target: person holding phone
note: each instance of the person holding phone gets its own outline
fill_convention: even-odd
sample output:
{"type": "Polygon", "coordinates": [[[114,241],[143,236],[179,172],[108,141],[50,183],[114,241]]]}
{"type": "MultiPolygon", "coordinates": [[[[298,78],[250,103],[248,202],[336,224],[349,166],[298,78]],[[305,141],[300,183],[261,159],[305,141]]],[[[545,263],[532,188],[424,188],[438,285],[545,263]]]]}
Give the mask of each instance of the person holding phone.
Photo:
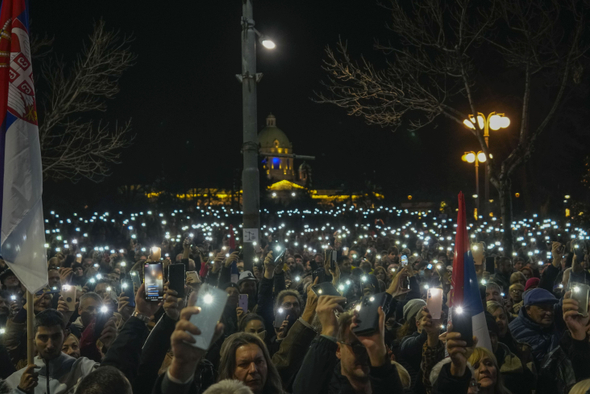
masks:
{"type": "Polygon", "coordinates": [[[337,393],[360,392],[370,392],[374,394],[397,393],[403,393],[402,383],[396,368],[389,360],[384,338],[385,330],[385,314],[380,306],[377,312],[379,316],[378,325],[375,332],[369,336],[357,336],[352,331],[359,323],[354,313],[341,313],[337,319],[335,311],[344,312],[341,305],[345,301],[345,297],[329,296],[319,296],[316,312],[322,327],[321,335],[314,340],[308,350],[301,368],[297,374],[293,386],[293,394],[337,393]],[[340,368],[336,369],[337,362],[340,361],[340,368]]]}

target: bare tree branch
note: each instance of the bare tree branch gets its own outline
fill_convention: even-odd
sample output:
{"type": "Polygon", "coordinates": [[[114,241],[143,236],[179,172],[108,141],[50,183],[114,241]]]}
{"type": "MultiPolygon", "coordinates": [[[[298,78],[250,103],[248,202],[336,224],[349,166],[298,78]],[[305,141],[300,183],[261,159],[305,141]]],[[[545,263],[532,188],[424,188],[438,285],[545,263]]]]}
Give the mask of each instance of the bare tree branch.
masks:
{"type": "Polygon", "coordinates": [[[98,112],[104,112],[107,108],[107,100],[115,98],[119,90],[118,82],[125,70],[132,66],[137,57],[128,50],[132,38],[123,36],[117,31],[107,31],[102,20],[95,24],[94,29],[89,38],[89,43],[84,43],[82,51],[71,64],[55,56],[43,61],[40,74],[42,83],[46,83],[45,93],[41,98],[41,115],[39,127],[44,176],[47,179],[70,179],[73,183],[83,178],[98,182],[110,175],[110,165],[118,162],[122,149],[130,145],[132,141],[130,120],[121,126],[115,124],[112,130],[107,122],[96,122],[91,119],[98,112]]]}

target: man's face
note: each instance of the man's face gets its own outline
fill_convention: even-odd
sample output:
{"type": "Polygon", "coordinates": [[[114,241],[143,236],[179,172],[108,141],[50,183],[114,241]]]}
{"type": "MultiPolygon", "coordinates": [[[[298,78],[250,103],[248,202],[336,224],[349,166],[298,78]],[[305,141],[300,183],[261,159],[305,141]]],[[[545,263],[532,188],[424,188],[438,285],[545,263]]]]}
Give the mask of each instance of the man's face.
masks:
{"type": "Polygon", "coordinates": [[[76,337],[71,334],[70,334],[63,343],[62,352],[70,356],[75,358],[79,358],[80,356],[79,342],[76,337]]]}
{"type": "Polygon", "coordinates": [[[268,367],[262,350],[255,344],[247,344],[236,349],[236,360],[235,365],[234,378],[242,382],[252,390],[254,394],[261,394],[266,383],[268,367]]]}
{"type": "Polygon", "coordinates": [[[316,263],[319,265],[323,264],[323,257],[320,255],[316,255],[314,258],[316,263]]]}
{"type": "Polygon", "coordinates": [[[295,259],[293,257],[289,257],[286,261],[286,262],[289,266],[290,267],[294,266],[295,264],[295,259]]]}
{"type": "Polygon", "coordinates": [[[64,332],[60,326],[48,326],[50,327],[40,326],[37,330],[35,337],[35,344],[40,357],[46,360],[51,360],[57,358],[60,354],[63,346],[64,338],[64,332]]]}
{"type": "Polygon", "coordinates": [[[303,265],[303,259],[301,257],[297,257],[296,259],[295,257],[295,263],[298,265],[303,265]]]}
{"type": "Polygon", "coordinates": [[[249,295],[249,299],[253,299],[256,293],[256,284],[254,280],[248,280],[243,282],[240,286],[240,293],[249,295]]]}
{"type": "Polygon", "coordinates": [[[341,373],[350,379],[357,381],[368,381],[369,377],[369,358],[366,349],[347,327],[343,343],[339,342],[336,355],[341,361],[341,373]]]}
{"type": "Polygon", "coordinates": [[[490,287],[492,288],[486,288],[486,301],[495,301],[501,304],[503,304],[503,302],[501,294],[498,288],[494,287],[490,287]]]}
{"type": "Polygon", "coordinates": [[[521,271],[519,270],[523,268],[523,261],[521,260],[519,260],[514,263],[514,270],[517,271],[521,271]]]}
{"type": "Polygon", "coordinates": [[[511,290],[510,291],[510,296],[514,303],[518,303],[518,302],[522,301],[522,296],[523,292],[521,289],[517,289],[515,288],[511,290]]]}
{"type": "Polygon", "coordinates": [[[283,300],[281,306],[284,309],[288,312],[285,314],[295,318],[299,318],[299,317],[301,313],[301,307],[298,300],[295,296],[288,295],[283,298],[283,300]]]}
{"type": "Polygon", "coordinates": [[[98,294],[100,297],[104,299],[108,285],[107,283],[100,283],[95,286],[94,292],[98,294]]]}
{"type": "Polygon", "coordinates": [[[35,313],[38,313],[50,308],[51,304],[52,297],[51,294],[45,294],[40,297],[40,298],[34,305],[34,309],[35,313]]]}
{"type": "Polygon", "coordinates": [[[542,304],[540,305],[532,305],[526,307],[526,311],[531,320],[532,320],[541,326],[545,328],[549,327],[553,324],[554,318],[554,309],[552,304],[542,304]]]}
{"type": "Polygon", "coordinates": [[[505,260],[501,262],[499,268],[502,274],[507,275],[513,272],[513,270],[511,262],[509,260],[505,260]]]}
{"type": "Polygon", "coordinates": [[[78,309],[78,313],[80,314],[82,322],[84,327],[88,326],[96,316],[103,304],[103,303],[92,298],[87,298],[81,302],[78,309]]]}
{"type": "Polygon", "coordinates": [[[9,275],[5,278],[4,283],[4,285],[8,288],[17,287],[20,283],[16,276],[14,275],[9,275]]]}
{"type": "Polygon", "coordinates": [[[351,272],[351,263],[350,259],[344,259],[340,265],[340,270],[345,274],[350,274],[351,272]]]}
{"type": "Polygon", "coordinates": [[[498,308],[493,314],[494,317],[499,329],[500,334],[503,338],[508,332],[508,320],[506,314],[502,308],[498,308]]]}
{"type": "Polygon", "coordinates": [[[120,274],[116,272],[111,272],[113,273],[108,274],[108,278],[111,284],[114,285],[119,282],[120,278],[120,274]]]}
{"type": "Polygon", "coordinates": [[[50,288],[56,287],[59,288],[61,287],[60,276],[57,270],[49,270],[48,273],[48,284],[50,288]]]}
{"type": "Polygon", "coordinates": [[[237,288],[233,287],[229,287],[225,289],[225,290],[228,295],[228,297],[227,304],[230,305],[237,306],[238,302],[239,292],[237,288]]]}
{"type": "Polygon", "coordinates": [[[82,277],[84,275],[84,271],[82,267],[76,267],[73,272],[76,277],[82,277]]]}

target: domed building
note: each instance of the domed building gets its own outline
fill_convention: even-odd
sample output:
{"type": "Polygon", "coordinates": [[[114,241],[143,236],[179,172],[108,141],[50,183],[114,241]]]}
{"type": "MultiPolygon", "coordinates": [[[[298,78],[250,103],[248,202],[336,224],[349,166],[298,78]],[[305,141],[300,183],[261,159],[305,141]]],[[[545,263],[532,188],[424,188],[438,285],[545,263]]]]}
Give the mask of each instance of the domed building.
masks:
{"type": "Polygon", "coordinates": [[[287,136],[276,124],[276,117],[271,113],[266,119],[266,127],[263,128],[258,135],[258,141],[260,145],[260,155],[264,157],[264,168],[266,172],[266,176],[273,181],[277,181],[286,180],[292,182],[296,181],[295,173],[293,163],[293,158],[287,157],[273,156],[277,154],[293,154],[292,145],[287,136]]]}

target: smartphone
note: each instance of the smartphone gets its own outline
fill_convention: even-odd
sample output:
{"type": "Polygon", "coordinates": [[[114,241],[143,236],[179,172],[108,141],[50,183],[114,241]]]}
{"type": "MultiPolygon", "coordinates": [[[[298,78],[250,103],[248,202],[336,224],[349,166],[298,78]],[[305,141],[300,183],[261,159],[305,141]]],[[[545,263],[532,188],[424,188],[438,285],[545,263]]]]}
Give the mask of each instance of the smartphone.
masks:
{"type": "Polygon", "coordinates": [[[578,243],[574,244],[574,252],[577,258],[577,261],[582,262],[583,262],[585,255],[585,244],[583,243],[578,243]]]}
{"type": "Polygon", "coordinates": [[[193,284],[197,283],[201,283],[200,279],[196,271],[187,271],[186,274],[187,279],[191,279],[190,283],[193,284]]]}
{"type": "Polygon", "coordinates": [[[312,286],[312,290],[318,297],[321,296],[341,296],[341,295],[336,289],[331,282],[324,282],[316,285],[312,286]]]}
{"type": "Polygon", "coordinates": [[[312,272],[312,283],[315,282],[316,277],[319,277],[318,283],[321,283],[326,282],[325,268],[319,268],[312,272]]]}
{"type": "Polygon", "coordinates": [[[353,333],[358,336],[370,336],[379,331],[379,319],[378,308],[383,306],[383,310],[386,316],[388,314],[392,298],[388,293],[384,292],[373,295],[363,296],[362,300],[357,306],[358,313],[357,326],[352,329],[353,333]]]}
{"type": "Polygon", "coordinates": [[[429,288],[427,294],[427,302],[426,306],[428,309],[432,318],[436,320],[441,318],[443,297],[443,290],[440,288],[429,288]]]}
{"type": "Polygon", "coordinates": [[[220,319],[224,310],[228,297],[227,293],[223,290],[204,284],[200,289],[197,296],[196,301],[192,306],[197,306],[201,308],[200,313],[191,316],[190,321],[192,324],[199,328],[202,334],[193,336],[196,342],[192,346],[199,348],[203,350],[208,350],[214,335],[216,326],[220,319]]]}
{"type": "Polygon", "coordinates": [[[402,255],[401,258],[401,266],[403,267],[407,266],[408,262],[408,257],[406,255],[402,255]]]}
{"type": "Polygon", "coordinates": [[[113,315],[114,311],[110,308],[106,306],[102,306],[96,318],[94,329],[94,336],[96,340],[99,339],[106,323],[113,315]]]}
{"type": "Polygon", "coordinates": [[[243,310],[245,314],[248,310],[248,294],[240,294],[239,297],[238,302],[238,306],[243,309],[243,310]]]}
{"type": "Polygon", "coordinates": [[[589,300],[590,286],[586,284],[582,283],[575,282],[571,282],[571,298],[578,301],[578,313],[584,317],[588,317],[588,306],[589,300]]]}
{"type": "Polygon", "coordinates": [[[286,248],[282,248],[282,249],[279,254],[275,257],[274,262],[275,266],[281,260],[286,252],[286,248]]]}
{"type": "Polygon", "coordinates": [[[452,308],[452,319],[453,331],[461,333],[461,340],[466,342],[466,347],[473,347],[473,336],[472,317],[470,312],[459,306],[452,308]]]}
{"type": "Polygon", "coordinates": [[[171,264],[169,267],[168,277],[170,289],[174,290],[178,293],[177,298],[185,298],[185,293],[184,289],[186,279],[185,276],[185,265],[181,263],[179,264],[171,264]]]}
{"type": "Polygon", "coordinates": [[[331,250],[330,263],[330,270],[335,273],[337,261],[337,251],[333,250],[332,252],[331,250]]]}
{"type": "Polygon", "coordinates": [[[63,298],[67,304],[68,308],[68,311],[73,311],[75,310],[76,298],[76,288],[75,286],[67,285],[63,285],[62,287],[61,294],[63,298]]]}
{"type": "Polygon", "coordinates": [[[282,308],[279,308],[277,312],[275,314],[275,319],[273,325],[277,329],[281,327],[283,323],[286,318],[287,312],[288,311],[282,308]]]}
{"type": "Polygon", "coordinates": [[[122,282],[121,280],[121,285],[122,293],[123,291],[125,297],[128,297],[128,306],[133,307],[137,306],[136,305],[135,300],[135,291],[133,283],[127,280],[123,280],[122,282]]]}
{"type": "Polygon", "coordinates": [[[150,301],[158,302],[163,300],[164,289],[163,282],[163,270],[161,262],[153,262],[144,264],[144,266],[145,300],[150,301]]]}

